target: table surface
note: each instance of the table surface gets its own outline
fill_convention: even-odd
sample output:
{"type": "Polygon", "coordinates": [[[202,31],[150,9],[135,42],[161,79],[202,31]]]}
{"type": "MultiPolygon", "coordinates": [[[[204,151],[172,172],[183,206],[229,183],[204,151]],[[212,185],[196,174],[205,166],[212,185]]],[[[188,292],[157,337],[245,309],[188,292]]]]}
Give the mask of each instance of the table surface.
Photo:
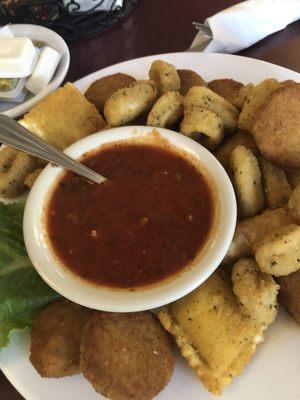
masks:
{"type": "MultiPolygon", "coordinates": [[[[125,20],[120,22],[103,33],[93,37],[80,40],[69,45],[71,56],[71,64],[66,80],[74,81],[90,73],[119,62],[147,55],[171,52],[184,51],[189,47],[196,33],[191,21],[203,22],[208,17],[221,10],[238,2],[239,1],[225,0],[214,1],[184,0],[163,0],[141,0],[134,12],[125,20]]],[[[284,30],[271,35],[253,46],[240,52],[241,55],[271,62],[296,71],[300,73],[300,20],[290,25],[284,30]]],[[[0,400],[22,400],[23,398],[13,387],[0,371],[0,400]]]]}

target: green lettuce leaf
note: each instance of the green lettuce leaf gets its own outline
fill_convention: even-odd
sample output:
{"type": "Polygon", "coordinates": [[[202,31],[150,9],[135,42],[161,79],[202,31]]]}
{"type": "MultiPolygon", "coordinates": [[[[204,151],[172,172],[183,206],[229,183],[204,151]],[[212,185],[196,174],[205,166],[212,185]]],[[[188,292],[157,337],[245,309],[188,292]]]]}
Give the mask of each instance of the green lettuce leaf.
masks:
{"type": "Polygon", "coordinates": [[[9,344],[9,336],[14,329],[23,329],[31,326],[35,316],[39,310],[51,302],[57,300],[60,296],[47,285],[39,276],[29,260],[24,243],[22,226],[23,220],[23,214],[25,202],[20,202],[6,205],[0,202],[0,349],[9,344]]]}

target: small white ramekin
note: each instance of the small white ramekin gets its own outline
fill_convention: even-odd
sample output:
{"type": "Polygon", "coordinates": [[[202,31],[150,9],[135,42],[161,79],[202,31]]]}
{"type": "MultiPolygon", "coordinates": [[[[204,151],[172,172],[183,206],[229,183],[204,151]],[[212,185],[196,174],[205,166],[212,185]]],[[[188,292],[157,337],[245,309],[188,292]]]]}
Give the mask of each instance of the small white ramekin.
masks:
{"type": "MultiPolygon", "coordinates": [[[[30,258],[37,271],[46,282],[51,287],[65,297],[84,306],[95,309],[114,312],[131,312],[155,308],[176,300],[192,291],[206,280],[220,264],[228,249],[232,239],[236,223],[236,202],[233,188],[229,178],[222,166],[210,152],[198,143],[178,133],[169,130],[156,128],[162,137],[168,140],[171,144],[191,154],[198,159],[208,172],[214,183],[218,197],[219,211],[218,223],[208,249],[204,253],[193,267],[185,270],[172,279],[155,286],[140,290],[131,291],[127,289],[113,289],[94,285],[74,275],[59,262],[48,243],[43,222],[43,213],[45,206],[47,194],[63,170],[62,168],[48,165],[40,175],[31,190],[26,205],[24,215],[24,237],[27,250],[30,258]]],[[[112,129],[91,135],[70,146],[65,152],[73,158],[78,159],[85,153],[107,143],[126,140],[149,134],[153,128],[142,126],[129,126],[112,129]]]]}

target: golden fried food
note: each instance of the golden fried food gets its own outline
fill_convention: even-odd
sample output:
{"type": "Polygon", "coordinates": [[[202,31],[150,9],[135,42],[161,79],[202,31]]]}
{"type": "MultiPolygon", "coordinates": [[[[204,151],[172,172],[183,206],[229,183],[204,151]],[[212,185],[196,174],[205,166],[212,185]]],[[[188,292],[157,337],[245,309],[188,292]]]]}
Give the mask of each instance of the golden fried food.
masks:
{"type": "Polygon", "coordinates": [[[213,153],[215,157],[216,157],[226,170],[228,170],[230,166],[230,162],[232,153],[235,147],[241,145],[249,149],[256,155],[258,151],[253,138],[248,132],[241,130],[237,130],[234,134],[223,142],[221,144],[213,153]]]}
{"type": "Polygon", "coordinates": [[[262,326],[267,326],[274,321],[277,314],[277,295],[279,288],[271,275],[261,272],[254,260],[247,258],[242,258],[233,266],[232,273],[232,278],[233,290],[238,299],[242,313],[249,317],[262,326]]]}
{"type": "Polygon", "coordinates": [[[163,308],[159,314],[159,318],[164,327],[174,336],[183,356],[188,360],[190,366],[194,369],[208,390],[215,394],[221,394],[225,386],[231,383],[234,377],[240,374],[254,352],[257,344],[262,340],[263,327],[241,313],[240,308],[232,289],[230,281],[217,272],[193,292],[177,301],[163,308]]]}
{"type": "Polygon", "coordinates": [[[287,203],[289,198],[291,194],[291,188],[286,176],[285,172],[280,168],[276,166],[264,157],[260,157],[260,165],[262,173],[262,177],[266,204],[268,208],[276,208],[281,206],[287,203]]]}
{"type": "Polygon", "coordinates": [[[208,83],[208,87],[213,91],[224,98],[229,102],[232,104],[234,104],[235,99],[239,93],[240,90],[243,86],[243,84],[239,82],[232,79],[216,79],[208,83]]]}
{"type": "Polygon", "coordinates": [[[249,217],[259,213],[263,209],[264,203],[264,198],[261,177],[261,172],[256,158],[250,150],[243,146],[237,146],[233,151],[231,157],[230,169],[233,177],[233,183],[237,198],[238,210],[240,217],[249,217]]]}
{"type": "Polygon", "coordinates": [[[29,130],[46,141],[59,149],[63,149],[82,138],[90,134],[97,132],[105,127],[105,122],[99,114],[95,106],[89,102],[79,90],[70,83],[66,83],[65,85],[44,98],[33,107],[19,122],[29,130]]]}
{"type": "Polygon", "coordinates": [[[222,141],[224,134],[224,128],[222,119],[218,115],[211,111],[198,107],[194,107],[186,112],[182,121],[180,125],[180,132],[185,135],[196,139],[200,142],[205,146],[211,149],[218,145],[222,141]]]}
{"type": "Polygon", "coordinates": [[[121,73],[116,73],[111,75],[103,77],[99,79],[92,83],[84,94],[88,101],[95,105],[99,112],[103,113],[105,103],[112,94],[114,92],[119,89],[121,89],[127,86],[136,81],[136,79],[127,74],[121,73]]]}
{"type": "Polygon", "coordinates": [[[155,103],[153,107],[148,115],[147,121],[147,125],[150,126],[166,128],[172,127],[183,116],[183,99],[179,92],[168,92],[161,96],[155,103]]]}
{"type": "Polygon", "coordinates": [[[31,188],[35,182],[37,178],[43,170],[42,168],[36,168],[36,169],[27,175],[24,181],[25,186],[28,186],[26,187],[31,188]]]}
{"type": "Polygon", "coordinates": [[[250,218],[249,218],[237,223],[235,233],[232,242],[224,260],[225,263],[233,262],[244,256],[248,256],[253,254],[257,246],[267,234],[279,228],[285,226],[294,222],[286,207],[281,207],[270,211],[266,211],[260,215],[250,218]]]}
{"type": "Polygon", "coordinates": [[[26,191],[26,187],[24,183],[26,176],[30,173],[37,167],[38,163],[37,159],[27,154],[8,147],[6,147],[0,150],[0,197],[7,198],[12,198],[17,196],[21,194],[26,191]]]}
{"type": "Polygon", "coordinates": [[[179,76],[181,85],[180,92],[183,96],[185,96],[190,88],[194,86],[207,86],[207,85],[203,78],[195,72],[191,70],[182,69],[178,69],[177,72],[179,76]]]}
{"type": "Polygon", "coordinates": [[[119,126],[127,124],[149,110],[155,102],[157,97],[157,90],[153,82],[151,81],[140,80],[122,89],[115,91],[109,98],[105,104],[104,109],[104,114],[108,124],[115,126],[119,126]]]}
{"type": "Polygon", "coordinates": [[[80,372],[80,344],[83,327],[90,316],[90,310],[80,306],[65,299],[63,299],[48,306],[37,315],[31,334],[30,360],[36,370],[42,377],[57,378],[76,374],[80,372]]]}
{"type": "Polygon", "coordinates": [[[157,87],[159,94],[164,94],[170,91],[180,91],[180,78],[176,69],[173,65],[161,60],[155,60],[151,65],[149,72],[150,79],[154,82],[157,87]]]}
{"type": "Polygon", "coordinates": [[[81,345],[81,368],[84,375],[91,383],[96,391],[112,400],[150,400],[166,386],[172,375],[174,363],[171,341],[167,333],[161,326],[156,316],[148,311],[136,313],[116,313],[94,312],[84,328],[81,345]]]}
{"type": "Polygon", "coordinates": [[[300,226],[295,224],[291,224],[277,229],[268,235],[264,237],[261,243],[257,245],[255,253],[255,258],[260,269],[264,272],[269,273],[275,276],[285,276],[300,269],[300,226]]]}
{"type": "Polygon", "coordinates": [[[296,322],[300,325],[300,270],[286,276],[282,276],[277,279],[280,285],[280,289],[279,296],[280,300],[291,314],[294,318],[296,322]]]}
{"type": "Polygon", "coordinates": [[[285,169],[285,172],[288,180],[292,189],[295,189],[299,184],[300,186],[300,169],[285,169]]]}
{"type": "Polygon", "coordinates": [[[300,223],[300,185],[298,185],[293,191],[289,199],[288,204],[289,211],[293,218],[299,223],[300,223]]]}
{"type": "Polygon", "coordinates": [[[251,83],[249,83],[249,84],[242,86],[239,91],[235,94],[233,98],[232,103],[238,110],[241,110],[243,107],[247,97],[251,90],[254,85],[251,83]]]}
{"type": "Polygon", "coordinates": [[[198,107],[203,108],[216,114],[222,119],[224,127],[226,131],[230,131],[236,129],[237,123],[238,114],[238,110],[230,103],[222,97],[215,93],[207,87],[201,86],[193,86],[188,92],[184,99],[184,112],[185,114],[194,107],[198,107]]]}
{"type": "Polygon", "coordinates": [[[247,131],[252,132],[253,123],[254,123],[256,119],[255,115],[260,106],[265,102],[272,93],[280,88],[281,84],[277,80],[273,79],[266,79],[259,84],[252,87],[247,96],[243,107],[239,116],[238,123],[238,127],[247,131]]]}
{"type": "Polygon", "coordinates": [[[278,165],[284,168],[300,168],[300,137],[299,133],[300,127],[300,85],[292,85],[280,89],[274,92],[260,108],[255,117],[255,122],[253,126],[252,133],[259,149],[265,157],[273,161],[278,165]]]}

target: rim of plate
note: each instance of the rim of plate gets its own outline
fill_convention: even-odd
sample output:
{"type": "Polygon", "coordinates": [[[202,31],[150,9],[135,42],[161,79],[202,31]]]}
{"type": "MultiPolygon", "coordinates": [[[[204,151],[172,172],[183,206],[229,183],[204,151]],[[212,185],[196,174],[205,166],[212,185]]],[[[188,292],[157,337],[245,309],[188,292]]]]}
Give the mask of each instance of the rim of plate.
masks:
{"type": "MultiPolygon", "coordinates": [[[[192,291],[207,279],[219,265],[224,257],[230,245],[234,233],[236,222],[236,202],[233,187],[226,172],[217,159],[206,149],[198,143],[176,132],[165,129],[156,128],[159,133],[173,145],[193,154],[204,166],[212,177],[216,187],[220,206],[220,216],[214,239],[197,264],[193,267],[183,272],[170,281],[164,282],[157,286],[135,291],[127,289],[112,289],[93,285],[75,276],[60,264],[52,251],[46,238],[43,216],[47,194],[63,170],[61,167],[48,165],[39,176],[28,196],[24,214],[24,238],[28,254],[37,271],[46,282],[50,286],[65,297],[77,303],[90,308],[114,312],[132,312],[152,309],[174,301],[192,291]]],[[[146,136],[154,128],[142,126],[125,126],[90,135],[67,148],[64,152],[73,158],[78,158],[88,151],[98,148],[105,143],[126,140],[139,136],[146,136]]]]}
{"type": "Polygon", "coordinates": [[[62,55],[55,73],[51,81],[41,92],[20,104],[7,110],[1,113],[12,118],[17,118],[26,112],[35,104],[61,85],[68,71],[70,62],[70,53],[67,45],[63,38],[55,32],[48,28],[42,26],[30,24],[12,24],[8,26],[16,36],[25,36],[35,40],[39,40],[59,51],[62,55]]]}

